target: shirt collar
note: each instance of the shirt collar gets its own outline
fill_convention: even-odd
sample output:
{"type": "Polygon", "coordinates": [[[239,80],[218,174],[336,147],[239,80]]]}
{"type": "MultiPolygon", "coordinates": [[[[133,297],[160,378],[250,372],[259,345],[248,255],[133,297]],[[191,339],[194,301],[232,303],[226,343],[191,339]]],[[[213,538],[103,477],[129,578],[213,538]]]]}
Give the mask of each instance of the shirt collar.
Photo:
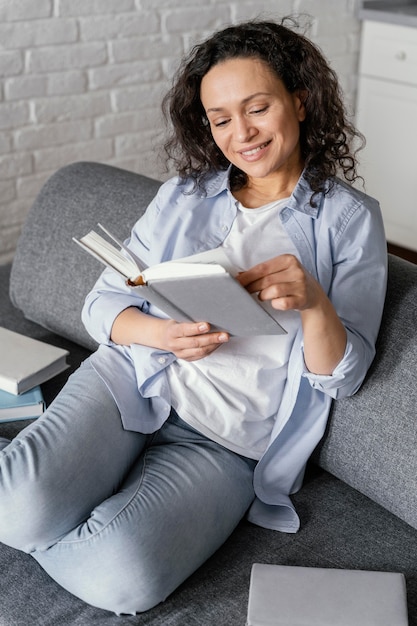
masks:
{"type": "Polygon", "coordinates": [[[312,190],[306,178],[304,169],[288,201],[287,206],[289,208],[303,213],[313,218],[317,218],[318,213],[323,199],[323,194],[321,191],[316,198],[316,206],[311,206],[310,201],[312,193],[312,190]]]}
{"type": "Polygon", "coordinates": [[[215,173],[205,184],[205,197],[211,198],[221,193],[226,190],[230,190],[229,173],[230,175],[231,166],[226,170],[221,170],[215,173]]]}

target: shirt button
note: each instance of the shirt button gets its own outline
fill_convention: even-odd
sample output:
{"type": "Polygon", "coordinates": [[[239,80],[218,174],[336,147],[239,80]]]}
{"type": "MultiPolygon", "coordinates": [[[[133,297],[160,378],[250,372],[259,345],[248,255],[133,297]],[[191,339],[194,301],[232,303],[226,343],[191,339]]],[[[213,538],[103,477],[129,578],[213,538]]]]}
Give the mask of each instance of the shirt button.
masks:
{"type": "Polygon", "coordinates": [[[166,361],[167,360],[166,357],[162,357],[162,356],[158,358],[158,362],[161,364],[164,364],[166,361]]]}
{"type": "Polygon", "coordinates": [[[225,232],[226,232],[230,229],[229,228],[225,223],[222,227],[222,231],[225,232]]]}

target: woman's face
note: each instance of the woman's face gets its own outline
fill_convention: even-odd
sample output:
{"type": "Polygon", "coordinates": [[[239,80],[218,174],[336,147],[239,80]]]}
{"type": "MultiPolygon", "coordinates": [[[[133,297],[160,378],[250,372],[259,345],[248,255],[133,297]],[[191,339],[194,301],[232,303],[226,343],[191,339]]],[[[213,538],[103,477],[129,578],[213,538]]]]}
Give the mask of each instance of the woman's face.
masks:
{"type": "Polygon", "coordinates": [[[299,141],[300,134],[299,125],[305,118],[305,109],[299,93],[290,93],[281,81],[263,61],[253,58],[237,58],[227,60],[212,67],[202,80],[200,94],[201,100],[210,124],[213,139],[226,158],[234,165],[247,174],[248,180],[274,178],[281,174],[299,177],[303,166],[299,141]]]}

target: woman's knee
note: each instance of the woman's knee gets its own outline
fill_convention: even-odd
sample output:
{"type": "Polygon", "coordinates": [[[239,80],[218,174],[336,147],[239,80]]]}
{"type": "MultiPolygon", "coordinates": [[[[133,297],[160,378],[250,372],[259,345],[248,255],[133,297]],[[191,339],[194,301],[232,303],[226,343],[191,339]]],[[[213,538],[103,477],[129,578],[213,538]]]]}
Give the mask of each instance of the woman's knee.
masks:
{"type": "Polygon", "coordinates": [[[0,542],[28,553],[38,549],[45,549],[59,540],[62,529],[56,527],[53,513],[47,503],[47,498],[44,497],[43,490],[39,491],[35,488],[31,489],[23,485],[11,492],[4,493],[4,489],[0,491],[0,542]]]}
{"type": "Polygon", "coordinates": [[[61,551],[62,546],[58,544],[49,550],[33,553],[34,557],[48,574],[59,584],[68,591],[88,604],[104,610],[110,611],[118,615],[132,615],[148,611],[162,602],[180,585],[187,576],[179,578],[172,574],[169,564],[157,560],[151,565],[141,561],[141,556],[137,554],[133,560],[131,554],[125,558],[116,558],[111,549],[106,553],[91,554],[87,549],[83,555],[78,550],[78,546],[73,553],[70,547],[66,555],[61,551]]]}
{"type": "Polygon", "coordinates": [[[155,580],[150,584],[136,584],[133,582],[122,589],[116,588],[111,584],[107,590],[104,586],[99,585],[96,589],[84,598],[87,603],[102,609],[110,611],[118,615],[133,615],[150,610],[165,600],[173,590],[167,592],[163,585],[157,584],[155,580]]]}

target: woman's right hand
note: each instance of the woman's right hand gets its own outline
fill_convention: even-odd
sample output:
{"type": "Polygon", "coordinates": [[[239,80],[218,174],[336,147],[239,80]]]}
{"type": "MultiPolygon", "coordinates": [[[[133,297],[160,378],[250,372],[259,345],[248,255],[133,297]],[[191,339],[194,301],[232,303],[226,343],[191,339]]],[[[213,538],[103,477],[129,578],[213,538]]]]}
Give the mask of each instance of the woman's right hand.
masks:
{"type": "Polygon", "coordinates": [[[146,314],[133,306],[122,311],[114,321],[111,334],[111,340],[115,343],[123,345],[130,345],[135,343],[171,352],[178,358],[190,361],[198,360],[210,354],[222,344],[230,340],[227,332],[210,332],[210,326],[207,322],[183,323],[170,319],[157,318],[146,314]]]}
{"type": "Polygon", "coordinates": [[[222,344],[228,341],[229,335],[224,332],[210,332],[210,326],[207,322],[189,323],[180,323],[173,320],[164,320],[166,323],[162,332],[162,343],[166,346],[165,349],[175,354],[178,358],[190,361],[198,360],[210,354],[222,344]]]}

